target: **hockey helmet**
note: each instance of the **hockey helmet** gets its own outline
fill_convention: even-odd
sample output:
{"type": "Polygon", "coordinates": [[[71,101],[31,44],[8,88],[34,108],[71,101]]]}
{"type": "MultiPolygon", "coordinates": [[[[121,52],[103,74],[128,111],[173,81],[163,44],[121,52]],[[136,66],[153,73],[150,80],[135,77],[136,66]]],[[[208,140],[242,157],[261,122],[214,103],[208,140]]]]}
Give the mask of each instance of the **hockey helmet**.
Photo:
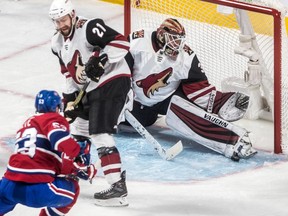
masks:
{"type": "Polygon", "coordinates": [[[57,92],[52,90],[53,91],[47,90],[41,90],[36,96],[35,100],[35,104],[36,112],[41,113],[52,112],[56,112],[56,111],[57,106],[60,110],[61,106],[61,98],[57,92]]]}
{"type": "Polygon", "coordinates": [[[50,8],[49,13],[49,17],[53,20],[59,19],[60,18],[68,14],[72,17],[73,17],[72,14],[75,10],[73,5],[71,1],[69,0],[54,0],[51,5],[50,8]]]}
{"type": "Polygon", "coordinates": [[[156,35],[158,44],[163,50],[166,55],[173,57],[177,56],[182,48],[185,42],[185,38],[186,36],[184,27],[178,22],[178,20],[171,18],[169,18],[164,20],[164,21],[157,30],[156,35]]]}

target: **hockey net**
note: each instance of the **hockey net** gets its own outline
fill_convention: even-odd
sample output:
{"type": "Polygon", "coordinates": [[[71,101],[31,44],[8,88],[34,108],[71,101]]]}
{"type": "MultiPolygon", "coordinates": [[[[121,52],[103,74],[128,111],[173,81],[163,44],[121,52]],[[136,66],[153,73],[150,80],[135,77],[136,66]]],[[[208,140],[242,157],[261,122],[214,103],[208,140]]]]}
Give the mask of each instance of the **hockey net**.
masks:
{"type": "Polygon", "coordinates": [[[125,0],[125,33],[144,28],[151,28],[155,30],[168,17],[177,18],[185,27],[187,38],[187,42],[196,53],[211,84],[215,85],[221,91],[239,91],[248,94],[251,98],[248,111],[245,118],[255,120],[262,119],[272,122],[274,148],[274,153],[288,153],[288,79],[287,36],[285,22],[286,9],[278,0],[163,0],[125,0]]]}

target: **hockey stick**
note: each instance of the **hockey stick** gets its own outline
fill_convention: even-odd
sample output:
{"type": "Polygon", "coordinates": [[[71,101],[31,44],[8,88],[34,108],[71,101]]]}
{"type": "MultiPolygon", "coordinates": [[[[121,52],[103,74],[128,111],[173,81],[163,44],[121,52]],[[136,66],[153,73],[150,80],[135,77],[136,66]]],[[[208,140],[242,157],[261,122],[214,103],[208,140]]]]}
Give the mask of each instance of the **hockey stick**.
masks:
{"type": "MultiPolygon", "coordinates": [[[[183,150],[183,146],[181,140],[179,141],[173,146],[167,150],[165,150],[153,136],[145,129],[137,119],[133,116],[129,110],[125,110],[125,117],[126,119],[137,132],[145,139],[154,146],[154,148],[162,158],[166,160],[170,160],[174,158],[176,156],[183,150]]],[[[74,108],[80,102],[90,82],[91,81],[89,81],[84,84],[73,104],[74,108]]]]}
{"type": "Polygon", "coordinates": [[[77,106],[83,97],[85,92],[87,88],[90,83],[90,80],[88,80],[83,86],[80,91],[73,103],[72,106],[75,107],[77,106]]]}
{"type": "MultiPolygon", "coordinates": [[[[164,149],[155,139],[141,124],[130,112],[129,110],[125,110],[125,118],[140,135],[154,146],[154,148],[162,158],[166,160],[170,160],[174,158],[176,156],[183,150],[183,146],[181,140],[177,142],[177,143],[167,150],[164,149]]],[[[79,93],[72,105],[74,107],[76,107],[81,100],[86,90],[90,83],[90,79],[87,79],[87,81],[82,88],[79,93]]],[[[100,66],[104,67],[103,66],[102,63],[100,66]]]]}
{"type": "Polygon", "coordinates": [[[141,136],[154,146],[154,148],[162,158],[166,160],[170,160],[174,158],[176,156],[183,150],[183,146],[181,140],[180,140],[174,145],[170,148],[166,150],[160,145],[160,144],[141,124],[131,113],[129,110],[125,110],[125,118],[141,136]]]}

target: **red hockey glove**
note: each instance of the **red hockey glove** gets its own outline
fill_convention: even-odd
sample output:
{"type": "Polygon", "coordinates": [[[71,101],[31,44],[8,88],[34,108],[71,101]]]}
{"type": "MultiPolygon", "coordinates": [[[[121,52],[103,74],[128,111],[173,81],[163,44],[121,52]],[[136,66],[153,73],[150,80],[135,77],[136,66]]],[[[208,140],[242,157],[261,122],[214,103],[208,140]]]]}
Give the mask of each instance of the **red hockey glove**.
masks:
{"type": "Polygon", "coordinates": [[[97,169],[95,168],[94,164],[89,164],[88,166],[83,163],[75,162],[74,161],[74,166],[76,169],[75,175],[80,178],[84,180],[89,180],[89,181],[92,185],[92,181],[94,177],[95,177],[97,173],[97,169]]]}
{"type": "Polygon", "coordinates": [[[89,181],[92,185],[92,181],[96,174],[97,174],[97,170],[93,164],[86,165],[85,163],[87,163],[87,159],[85,158],[80,159],[78,158],[86,155],[81,155],[79,156],[74,160],[68,157],[63,153],[62,156],[62,164],[61,175],[65,176],[67,178],[74,179],[80,178],[84,180],[89,180],[89,181]],[[83,162],[83,163],[81,162],[82,160],[83,162]],[[77,158],[77,163],[76,161],[77,158]]]}
{"type": "Polygon", "coordinates": [[[62,163],[61,174],[66,175],[74,173],[76,169],[73,163],[74,163],[74,159],[73,159],[69,157],[64,153],[62,153],[62,163]]]}

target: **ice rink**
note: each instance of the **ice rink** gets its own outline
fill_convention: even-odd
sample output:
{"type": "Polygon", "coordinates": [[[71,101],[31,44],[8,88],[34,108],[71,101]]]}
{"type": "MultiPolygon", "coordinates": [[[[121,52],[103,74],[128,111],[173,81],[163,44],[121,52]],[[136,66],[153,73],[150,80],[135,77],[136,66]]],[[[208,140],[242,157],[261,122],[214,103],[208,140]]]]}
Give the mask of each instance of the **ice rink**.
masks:
{"type": "MultiPolygon", "coordinates": [[[[254,142],[254,147],[260,152],[255,159],[233,163],[228,159],[204,149],[194,144],[185,143],[183,153],[173,161],[164,161],[155,153],[148,148],[143,146],[143,139],[136,134],[128,135],[126,141],[125,134],[116,138],[120,143],[120,148],[124,166],[127,170],[127,179],[129,207],[115,208],[99,207],[94,205],[93,196],[95,192],[108,187],[99,170],[99,176],[95,178],[91,186],[88,182],[80,181],[81,191],[78,201],[68,215],[75,216],[91,216],[95,215],[114,216],[163,216],[211,216],[288,216],[288,160],[286,156],[270,153],[273,146],[272,141],[271,125],[264,121],[257,124],[252,124],[248,121],[242,121],[238,123],[250,129],[254,142]],[[133,146],[129,146],[133,140],[133,146]]],[[[50,50],[50,40],[55,30],[53,24],[48,17],[48,11],[52,0],[0,0],[0,20],[1,24],[0,39],[0,114],[0,177],[5,172],[7,161],[12,151],[13,137],[23,121],[34,113],[34,96],[40,89],[52,89],[62,92],[65,84],[65,79],[60,73],[57,59],[50,50]]],[[[123,33],[123,6],[107,3],[95,0],[74,0],[77,14],[90,18],[96,17],[101,18],[110,26],[123,33]]],[[[40,210],[17,205],[15,210],[6,215],[17,216],[37,216],[40,210]]],[[[158,138],[164,140],[166,128],[161,135],[154,135],[158,138]]],[[[169,142],[174,142],[175,137],[170,137],[169,142]]],[[[172,135],[168,132],[168,136],[172,135]]]]}

